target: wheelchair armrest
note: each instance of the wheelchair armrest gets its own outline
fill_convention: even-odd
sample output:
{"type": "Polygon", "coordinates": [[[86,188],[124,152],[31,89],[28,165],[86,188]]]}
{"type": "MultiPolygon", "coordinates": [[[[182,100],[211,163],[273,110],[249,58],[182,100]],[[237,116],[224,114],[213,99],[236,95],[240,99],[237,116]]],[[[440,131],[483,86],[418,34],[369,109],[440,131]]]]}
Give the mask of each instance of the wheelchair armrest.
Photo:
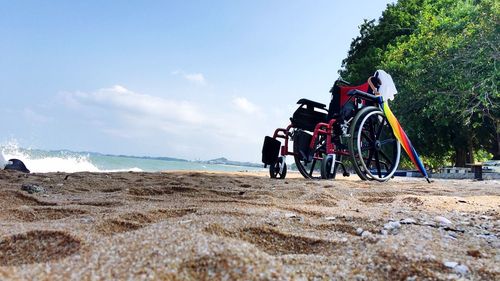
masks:
{"type": "Polygon", "coordinates": [[[352,90],[347,93],[348,96],[353,96],[361,98],[367,100],[375,102],[378,102],[379,98],[379,97],[372,94],[367,93],[356,89],[354,90],[352,90]]]}
{"type": "Polygon", "coordinates": [[[302,105],[306,104],[305,105],[321,109],[326,109],[326,105],[321,103],[317,102],[302,98],[296,103],[302,105]]]}

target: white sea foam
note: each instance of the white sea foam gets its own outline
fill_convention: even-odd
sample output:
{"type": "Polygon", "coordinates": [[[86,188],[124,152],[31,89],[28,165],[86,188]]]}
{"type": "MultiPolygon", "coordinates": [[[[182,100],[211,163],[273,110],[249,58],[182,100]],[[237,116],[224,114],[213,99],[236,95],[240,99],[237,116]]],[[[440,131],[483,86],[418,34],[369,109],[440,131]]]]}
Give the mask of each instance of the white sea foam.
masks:
{"type": "Polygon", "coordinates": [[[99,169],[91,160],[89,155],[84,155],[75,153],[53,152],[52,153],[48,152],[42,153],[39,151],[28,149],[23,149],[18,146],[16,142],[9,142],[9,143],[0,147],[0,152],[6,160],[14,158],[22,160],[27,168],[32,172],[38,173],[57,172],[99,172],[143,171],[137,167],[121,169],[99,169]]]}

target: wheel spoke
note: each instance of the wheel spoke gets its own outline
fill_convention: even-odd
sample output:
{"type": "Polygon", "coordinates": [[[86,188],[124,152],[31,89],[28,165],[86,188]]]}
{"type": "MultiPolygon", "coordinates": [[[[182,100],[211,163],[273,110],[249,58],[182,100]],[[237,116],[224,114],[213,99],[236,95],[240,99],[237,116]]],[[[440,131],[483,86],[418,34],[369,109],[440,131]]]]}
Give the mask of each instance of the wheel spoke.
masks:
{"type": "Polygon", "coordinates": [[[387,140],[380,141],[381,146],[388,144],[391,144],[396,142],[398,140],[394,139],[385,139],[387,140]]]}
{"type": "MultiPolygon", "coordinates": [[[[363,147],[362,145],[361,150],[364,151],[367,149],[370,149],[374,147],[374,141],[371,137],[366,134],[366,132],[362,132],[362,138],[363,136],[366,140],[366,144],[367,143],[369,144],[363,147]]],[[[360,139],[363,140],[363,138],[360,139]]]]}
{"type": "Polygon", "coordinates": [[[392,162],[390,158],[382,151],[380,151],[381,156],[391,165],[392,165],[392,162]]]}
{"type": "Polygon", "coordinates": [[[373,142],[374,140],[372,137],[367,134],[366,130],[363,130],[361,133],[362,137],[364,137],[370,141],[373,142]]]}
{"type": "Polygon", "coordinates": [[[379,127],[377,132],[376,135],[376,139],[379,139],[381,135],[382,131],[383,130],[386,119],[384,117],[383,120],[379,127]]]}
{"type": "Polygon", "coordinates": [[[375,163],[377,170],[379,178],[381,178],[382,177],[380,163],[379,159],[379,155],[378,151],[375,151],[375,163]]]}
{"type": "Polygon", "coordinates": [[[313,177],[312,176],[312,174],[314,170],[316,163],[316,159],[313,159],[311,167],[309,174],[309,176],[313,177]]]}
{"type": "Polygon", "coordinates": [[[375,153],[376,151],[375,149],[371,149],[369,152],[368,159],[367,157],[365,164],[366,162],[367,167],[368,167],[372,160],[374,155],[374,151],[375,153]]]}
{"type": "Polygon", "coordinates": [[[376,125],[374,121],[377,120],[376,117],[374,118],[370,118],[369,120],[370,124],[369,122],[370,130],[370,136],[372,137],[373,141],[376,141],[377,139],[375,131],[375,127],[376,125]]]}

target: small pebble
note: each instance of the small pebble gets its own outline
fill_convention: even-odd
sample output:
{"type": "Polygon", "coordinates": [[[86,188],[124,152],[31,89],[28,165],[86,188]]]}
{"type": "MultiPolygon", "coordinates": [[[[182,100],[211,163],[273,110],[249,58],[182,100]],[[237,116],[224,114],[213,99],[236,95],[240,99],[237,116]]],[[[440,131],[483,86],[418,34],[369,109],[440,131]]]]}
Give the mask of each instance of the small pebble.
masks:
{"type": "Polygon", "coordinates": [[[295,218],[298,216],[296,214],[292,213],[286,213],[285,216],[287,218],[295,218]]]}
{"type": "Polygon", "coordinates": [[[458,239],[450,235],[447,235],[446,238],[448,238],[452,240],[456,240],[458,239]]]}
{"type": "Polygon", "coordinates": [[[402,224],[416,224],[416,220],[412,218],[406,218],[402,220],[399,222],[402,224]]]}
{"type": "Polygon", "coordinates": [[[364,230],[361,228],[357,228],[356,231],[357,235],[362,235],[362,234],[364,230]]]}
{"type": "Polygon", "coordinates": [[[330,217],[325,217],[325,220],[330,221],[332,221],[336,219],[336,217],[332,216],[328,216],[330,217]]]}
{"type": "Polygon", "coordinates": [[[461,275],[464,275],[468,273],[469,271],[468,267],[464,265],[460,264],[462,265],[458,265],[452,269],[457,273],[461,275]]]}
{"type": "Polygon", "coordinates": [[[389,222],[384,225],[384,229],[391,230],[395,230],[400,228],[401,226],[400,222],[396,222],[393,221],[389,222]]]}
{"type": "Polygon", "coordinates": [[[21,190],[28,192],[30,194],[36,193],[45,192],[45,190],[42,186],[35,184],[23,184],[21,188],[21,190]]]}
{"type": "Polygon", "coordinates": [[[444,261],[444,266],[445,266],[449,268],[454,268],[459,264],[456,262],[450,261],[446,261],[445,263],[444,261]]]}
{"type": "Polygon", "coordinates": [[[83,223],[91,223],[95,221],[96,220],[92,217],[88,216],[84,217],[82,217],[81,220],[83,223]]]}
{"type": "Polygon", "coordinates": [[[448,226],[452,224],[452,222],[448,219],[444,217],[440,216],[437,216],[433,219],[441,226],[448,226]]]}
{"type": "Polygon", "coordinates": [[[364,231],[361,233],[361,237],[364,237],[362,238],[367,237],[373,236],[371,235],[373,234],[369,231],[364,231]]]}

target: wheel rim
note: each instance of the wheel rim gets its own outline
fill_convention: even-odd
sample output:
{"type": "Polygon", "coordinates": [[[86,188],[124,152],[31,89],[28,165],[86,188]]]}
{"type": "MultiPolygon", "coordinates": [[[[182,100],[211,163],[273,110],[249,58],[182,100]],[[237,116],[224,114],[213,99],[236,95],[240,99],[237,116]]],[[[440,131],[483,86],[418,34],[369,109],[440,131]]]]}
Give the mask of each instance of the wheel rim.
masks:
{"type": "Polygon", "coordinates": [[[301,174],[304,178],[313,179],[320,179],[321,177],[320,171],[320,167],[316,167],[318,162],[320,164],[325,151],[325,141],[323,136],[319,136],[313,149],[313,157],[311,161],[306,160],[308,159],[303,159],[299,151],[300,149],[296,144],[294,140],[294,158],[297,168],[301,174]]]}
{"type": "Polygon", "coordinates": [[[348,141],[349,147],[349,153],[351,157],[351,161],[354,169],[357,175],[363,180],[372,180],[366,173],[364,169],[358,156],[358,153],[356,139],[357,133],[360,123],[367,113],[374,111],[379,111],[378,107],[371,106],[367,106],[358,111],[353,120],[350,124],[350,130],[349,128],[350,136],[348,141]]]}
{"type": "Polygon", "coordinates": [[[394,135],[391,127],[383,113],[379,110],[367,113],[362,120],[357,130],[356,136],[357,154],[357,162],[362,166],[364,174],[370,179],[381,181],[386,181],[392,177],[398,166],[400,158],[400,146],[399,142],[394,135]]]}
{"type": "Polygon", "coordinates": [[[332,167],[333,157],[332,155],[327,155],[323,158],[322,163],[321,171],[322,173],[322,178],[325,179],[329,179],[333,178],[333,174],[330,172],[332,167]]]}
{"type": "Polygon", "coordinates": [[[284,178],[284,175],[286,175],[286,168],[285,166],[283,170],[281,170],[281,165],[286,165],[286,163],[284,163],[284,159],[281,155],[276,162],[276,163],[271,166],[270,169],[271,167],[270,173],[271,171],[271,178],[284,178]]]}

